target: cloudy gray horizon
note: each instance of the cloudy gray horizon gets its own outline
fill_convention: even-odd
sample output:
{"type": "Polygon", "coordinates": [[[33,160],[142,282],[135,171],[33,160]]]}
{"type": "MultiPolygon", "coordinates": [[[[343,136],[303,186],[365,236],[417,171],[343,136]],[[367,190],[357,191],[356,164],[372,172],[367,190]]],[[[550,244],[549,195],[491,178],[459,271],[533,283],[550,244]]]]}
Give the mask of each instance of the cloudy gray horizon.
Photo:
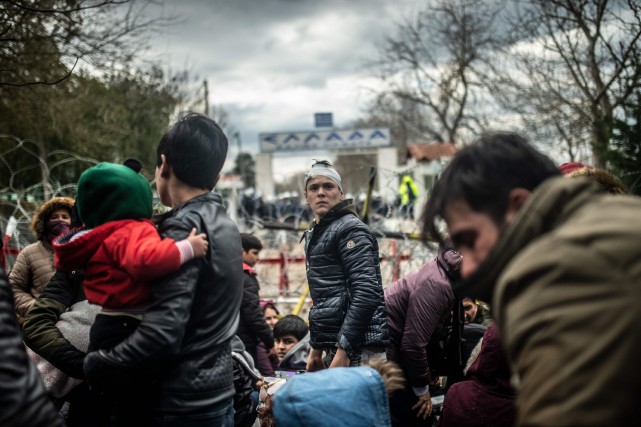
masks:
{"type": "MultiPolygon", "coordinates": [[[[307,0],[186,0],[179,3],[166,2],[163,13],[179,16],[179,22],[162,30],[151,39],[149,57],[159,60],[173,71],[188,69],[192,75],[208,82],[210,104],[223,107],[229,114],[230,121],[241,137],[243,152],[258,153],[258,133],[265,132],[304,131],[313,129],[314,112],[333,112],[334,126],[343,126],[363,116],[372,88],[377,84],[375,71],[366,66],[376,59],[378,50],[385,37],[394,34],[395,24],[409,17],[414,17],[425,3],[417,0],[355,0],[351,1],[327,0],[322,2],[307,0]]],[[[274,169],[283,172],[307,168],[309,162],[303,160],[300,168],[296,168],[291,156],[276,155],[274,169]]],[[[239,149],[232,144],[226,166],[231,168],[239,149]]],[[[318,157],[318,153],[301,153],[301,159],[318,157]]]]}

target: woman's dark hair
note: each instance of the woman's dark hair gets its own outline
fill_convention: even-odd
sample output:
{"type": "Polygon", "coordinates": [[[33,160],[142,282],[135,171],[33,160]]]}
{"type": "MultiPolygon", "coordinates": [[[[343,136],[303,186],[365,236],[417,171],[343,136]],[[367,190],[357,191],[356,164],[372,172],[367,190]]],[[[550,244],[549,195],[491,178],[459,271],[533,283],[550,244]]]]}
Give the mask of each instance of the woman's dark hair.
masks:
{"type": "Polygon", "coordinates": [[[228,147],[228,141],[223,131],[217,123],[204,115],[195,113],[189,113],[172,126],[170,130],[164,135],[157,147],[157,167],[162,164],[161,155],[166,155],[167,164],[172,167],[175,175],[182,182],[192,187],[213,190],[226,158],[228,147]]]}
{"type": "Polygon", "coordinates": [[[273,332],[274,338],[277,339],[290,334],[297,338],[300,342],[308,333],[308,327],[303,319],[296,315],[287,315],[282,318],[278,320],[274,327],[273,332]]]}
{"type": "Polygon", "coordinates": [[[538,151],[523,137],[515,133],[505,132],[494,132],[485,134],[472,144],[461,149],[447,166],[432,190],[423,215],[423,238],[426,240],[430,238],[440,242],[443,238],[436,224],[437,218],[442,217],[446,206],[453,201],[461,200],[467,203],[472,210],[488,214],[496,224],[501,224],[507,208],[508,196],[513,189],[522,188],[532,191],[548,178],[560,175],[559,170],[549,158],[538,151]]]}

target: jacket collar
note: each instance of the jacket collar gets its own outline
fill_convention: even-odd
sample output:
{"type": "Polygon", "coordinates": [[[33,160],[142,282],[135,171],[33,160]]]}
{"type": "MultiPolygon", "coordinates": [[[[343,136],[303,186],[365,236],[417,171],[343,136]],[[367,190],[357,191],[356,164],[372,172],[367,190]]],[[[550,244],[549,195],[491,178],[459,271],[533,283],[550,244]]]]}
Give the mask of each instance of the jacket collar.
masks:
{"type": "Polygon", "coordinates": [[[346,215],[351,214],[358,217],[355,206],[353,203],[353,199],[345,199],[337,204],[331,209],[322,217],[318,223],[312,221],[309,227],[303,234],[300,240],[301,243],[306,235],[312,232],[315,226],[324,226],[330,223],[336,219],[346,215]]]}
{"type": "Polygon", "coordinates": [[[208,201],[212,201],[216,203],[222,204],[223,200],[221,194],[213,192],[209,192],[204,194],[194,197],[186,201],[174,208],[166,212],[159,214],[155,215],[152,219],[154,223],[158,224],[162,223],[166,219],[172,217],[176,211],[183,209],[184,207],[194,203],[200,203],[208,201]]]}
{"type": "MultiPolygon", "coordinates": [[[[320,220],[317,225],[325,225],[331,222],[340,217],[350,214],[357,216],[356,208],[353,203],[353,199],[345,199],[337,204],[324,215],[320,220]]],[[[316,225],[314,221],[310,228],[316,225]]]]}
{"type": "Polygon", "coordinates": [[[244,262],[243,263],[243,271],[247,272],[250,276],[256,276],[256,274],[255,270],[251,266],[244,262]]]}
{"type": "Polygon", "coordinates": [[[574,212],[592,199],[598,194],[606,192],[589,179],[557,177],[547,180],[533,192],[512,222],[503,232],[495,245],[477,271],[470,277],[453,284],[453,289],[455,293],[486,301],[492,301],[494,287],[506,267],[519,252],[536,238],[541,235],[549,232],[567,220],[574,212]]]}

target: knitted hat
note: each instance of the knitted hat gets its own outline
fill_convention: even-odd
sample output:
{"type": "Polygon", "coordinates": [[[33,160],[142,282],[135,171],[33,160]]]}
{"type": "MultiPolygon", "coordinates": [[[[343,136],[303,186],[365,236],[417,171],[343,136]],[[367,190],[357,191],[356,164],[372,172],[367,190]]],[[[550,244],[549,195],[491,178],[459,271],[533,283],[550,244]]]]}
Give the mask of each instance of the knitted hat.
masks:
{"type": "Polygon", "coordinates": [[[304,186],[306,191],[308,181],[318,176],[325,176],[335,181],[338,186],[342,194],[343,191],[341,178],[336,170],[328,161],[324,160],[320,160],[313,164],[309,171],[306,173],[305,177],[304,186]]]}
{"type": "Polygon", "coordinates": [[[93,228],[110,221],[125,219],[151,218],[152,212],[152,194],[150,186],[145,178],[127,166],[110,163],[101,163],[83,172],[79,179],[76,202],[80,218],[88,228],[93,228]]]}

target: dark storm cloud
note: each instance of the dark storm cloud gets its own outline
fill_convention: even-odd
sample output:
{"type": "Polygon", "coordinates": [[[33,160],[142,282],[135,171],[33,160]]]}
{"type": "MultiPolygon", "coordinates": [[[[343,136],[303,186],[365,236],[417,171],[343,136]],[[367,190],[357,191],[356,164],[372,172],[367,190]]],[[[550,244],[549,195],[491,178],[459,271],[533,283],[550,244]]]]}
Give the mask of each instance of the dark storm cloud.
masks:
{"type": "MultiPolygon", "coordinates": [[[[323,85],[327,78],[345,73],[353,73],[361,70],[363,62],[375,56],[377,44],[392,30],[393,21],[415,12],[417,7],[415,3],[384,0],[358,0],[354,1],[334,0],[322,1],[268,0],[248,0],[202,1],[183,1],[174,11],[183,18],[183,23],[177,28],[167,29],[167,36],[171,39],[173,55],[189,58],[200,74],[212,73],[222,81],[244,75],[245,79],[255,75],[266,74],[287,77],[291,84],[314,85],[323,85]]],[[[162,49],[164,42],[161,38],[155,42],[162,49]]]]}
{"type": "Polygon", "coordinates": [[[377,56],[377,46],[394,30],[394,23],[405,17],[415,15],[424,2],[417,0],[327,0],[323,1],[301,0],[188,0],[166,4],[166,12],[181,15],[181,23],[167,29],[152,40],[153,50],[166,62],[172,62],[172,69],[183,69],[187,66],[192,74],[209,81],[210,101],[229,110],[231,120],[240,133],[245,150],[256,152],[258,133],[268,131],[301,130],[312,127],[312,116],[315,111],[334,111],[337,125],[356,119],[364,107],[358,94],[360,81],[375,74],[363,65],[377,56]]]}

